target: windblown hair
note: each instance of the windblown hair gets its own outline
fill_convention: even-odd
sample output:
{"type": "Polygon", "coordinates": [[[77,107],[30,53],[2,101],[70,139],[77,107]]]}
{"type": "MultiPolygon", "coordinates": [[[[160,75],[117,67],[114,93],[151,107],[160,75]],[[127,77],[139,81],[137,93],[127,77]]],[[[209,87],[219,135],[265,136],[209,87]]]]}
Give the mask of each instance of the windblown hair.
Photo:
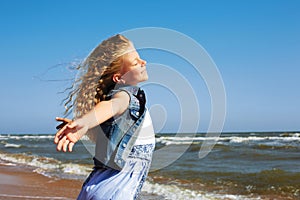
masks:
{"type": "Polygon", "coordinates": [[[119,34],[118,34],[105,40],[96,47],[88,56],[76,69],[80,71],[78,79],[76,78],[70,89],[68,96],[65,100],[65,115],[69,115],[72,111],[76,118],[80,117],[88,112],[93,109],[95,105],[99,102],[104,100],[109,91],[115,87],[115,83],[112,78],[114,74],[120,72],[122,65],[122,57],[126,52],[132,43],[125,37],[119,34]]]}

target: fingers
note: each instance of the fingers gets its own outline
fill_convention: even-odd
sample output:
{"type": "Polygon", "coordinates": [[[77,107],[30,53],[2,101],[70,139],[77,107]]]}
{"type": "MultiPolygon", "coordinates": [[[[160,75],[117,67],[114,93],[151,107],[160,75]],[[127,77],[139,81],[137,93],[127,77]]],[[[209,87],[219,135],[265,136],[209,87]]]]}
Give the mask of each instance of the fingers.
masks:
{"type": "Polygon", "coordinates": [[[65,152],[68,150],[71,152],[74,146],[75,142],[76,142],[80,139],[76,137],[76,134],[74,135],[72,134],[76,133],[78,127],[77,128],[78,124],[76,122],[66,118],[56,117],[56,120],[62,122],[62,123],[55,128],[59,129],[56,134],[54,139],[54,143],[57,144],[57,148],[56,146],[57,151],[61,151],[61,150],[65,152]]]}
{"type": "MultiPolygon", "coordinates": [[[[73,121],[69,122],[71,124],[65,125],[64,124],[60,130],[59,128],[59,130],[56,134],[54,139],[54,143],[57,144],[62,137],[70,132],[75,132],[76,129],[75,128],[77,127],[77,123],[75,121],[71,122],[73,121]]],[[[59,125],[60,126],[63,124],[59,125]]]]}
{"type": "Polygon", "coordinates": [[[57,148],[56,146],[57,151],[61,151],[63,144],[66,142],[67,138],[65,135],[63,138],[61,138],[57,144],[57,148]]]}
{"type": "Polygon", "coordinates": [[[70,148],[68,148],[69,152],[73,152],[72,151],[74,144],[73,142],[70,142],[68,147],[70,148]]]}
{"type": "Polygon", "coordinates": [[[61,150],[65,152],[67,152],[67,149],[70,153],[71,152],[75,143],[70,141],[70,139],[69,141],[65,135],[58,143],[57,146],[57,151],[61,151],[61,150]]]}
{"type": "Polygon", "coordinates": [[[63,144],[63,151],[66,152],[69,144],[71,142],[67,139],[63,144]]]}
{"type": "Polygon", "coordinates": [[[64,134],[65,129],[66,131],[67,126],[65,126],[59,130],[56,134],[54,139],[54,143],[57,144],[60,140],[64,134]]]}
{"type": "Polygon", "coordinates": [[[64,143],[63,146],[63,151],[66,152],[67,152],[67,149],[69,152],[73,152],[72,151],[74,145],[74,142],[72,142],[67,139],[64,143]]]}
{"type": "Polygon", "coordinates": [[[69,123],[70,122],[73,120],[66,118],[56,117],[56,121],[60,121],[69,123]]]}

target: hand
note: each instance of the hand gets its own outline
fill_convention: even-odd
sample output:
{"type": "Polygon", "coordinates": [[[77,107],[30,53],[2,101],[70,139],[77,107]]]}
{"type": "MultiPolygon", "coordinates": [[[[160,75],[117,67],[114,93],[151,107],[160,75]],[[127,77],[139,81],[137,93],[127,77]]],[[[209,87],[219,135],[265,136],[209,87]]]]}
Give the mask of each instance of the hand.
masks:
{"type": "MultiPolygon", "coordinates": [[[[62,123],[57,126],[56,127],[57,131],[58,130],[62,129],[66,124],[67,126],[67,124],[72,122],[72,120],[67,118],[56,117],[56,121],[60,122],[62,123]]],[[[58,139],[58,132],[57,132],[55,137],[54,139],[54,143],[57,144],[58,144],[58,143],[60,139],[59,137],[58,139]]]]}
{"type": "Polygon", "coordinates": [[[57,121],[63,121],[63,123],[66,123],[68,120],[68,123],[63,126],[56,134],[54,139],[54,143],[57,144],[57,150],[59,151],[63,150],[65,153],[67,150],[67,149],[71,152],[75,143],[87,132],[88,128],[86,125],[85,125],[79,120],[72,121],[68,119],[61,118],[57,118],[57,121]]]}

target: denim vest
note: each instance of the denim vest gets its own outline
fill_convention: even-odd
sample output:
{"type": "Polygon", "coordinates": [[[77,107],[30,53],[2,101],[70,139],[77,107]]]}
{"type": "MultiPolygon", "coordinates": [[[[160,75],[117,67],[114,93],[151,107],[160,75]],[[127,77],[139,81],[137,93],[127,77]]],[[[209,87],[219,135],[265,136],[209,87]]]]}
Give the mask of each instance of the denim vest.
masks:
{"type": "Polygon", "coordinates": [[[126,160],[134,145],[141,128],[142,123],[144,119],[146,111],[145,104],[145,96],[142,90],[141,90],[136,86],[125,86],[123,85],[111,91],[107,96],[107,101],[116,93],[121,91],[125,91],[130,96],[130,100],[129,105],[125,112],[121,115],[115,118],[112,118],[99,125],[101,129],[102,134],[100,133],[97,134],[96,147],[96,151],[94,159],[94,163],[96,168],[111,168],[115,169],[120,170],[124,167],[126,160]]]}

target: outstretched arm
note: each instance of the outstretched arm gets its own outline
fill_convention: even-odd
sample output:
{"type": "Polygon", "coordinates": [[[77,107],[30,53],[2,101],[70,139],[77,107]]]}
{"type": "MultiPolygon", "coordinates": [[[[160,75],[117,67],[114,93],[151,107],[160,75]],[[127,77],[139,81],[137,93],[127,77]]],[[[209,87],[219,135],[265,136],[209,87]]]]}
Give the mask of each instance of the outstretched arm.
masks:
{"type": "MultiPolygon", "coordinates": [[[[102,101],[97,104],[92,110],[81,117],[73,121],[69,120],[69,122],[59,130],[56,134],[54,139],[54,143],[57,144],[57,150],[59,151],[63,150],[66,153],[67,149],[71,152],[75,143],[86,134],[88,130],[100,124],[114,116],[121,115],[127,108],[129,104],[130,97],[127,93],[122,91],[115,94],[111,100],[107,101],[102,101]]],[[[62,118],[57,118],[58,121],[63,121],[58,119],[62,118]]]]}

